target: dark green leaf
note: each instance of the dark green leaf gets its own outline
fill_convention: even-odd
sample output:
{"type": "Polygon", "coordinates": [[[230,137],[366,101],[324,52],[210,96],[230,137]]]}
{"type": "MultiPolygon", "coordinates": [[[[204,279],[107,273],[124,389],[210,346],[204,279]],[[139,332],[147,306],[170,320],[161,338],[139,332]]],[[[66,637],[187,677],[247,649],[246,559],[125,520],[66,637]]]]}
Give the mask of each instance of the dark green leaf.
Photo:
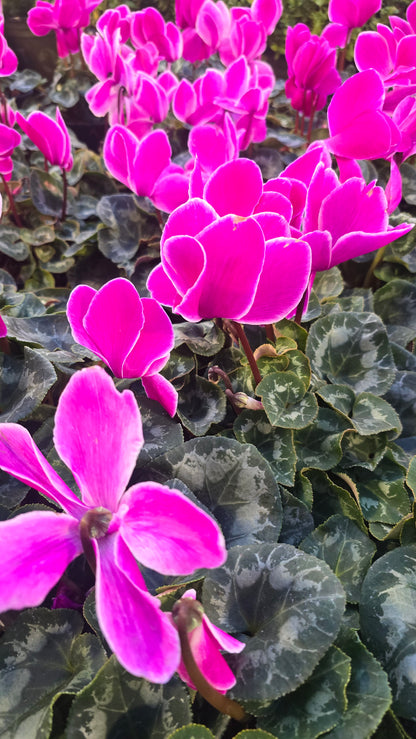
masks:
{"type": "Polygon", "coordinates": [[[339,581],[325,563],[287,544],[263,544],[232,548],[224,566],[208,573],[203,586],[203,604],[210,619],[222,629],[231,632],[243,632],[251,636],[240,655],[230,655],[228,661],[238,681],[230,693],[237,700],[265,702],[275,699],[295,689],[307,679],[331,644],[340,626],[345,604],[345,595],[339,581]]]}
{"type": "Polygon", "coordinates": [[[191,351],[202,356],[212,356],[220,351],[224,344],[225,340],[225,333],[219,329],[213,321],[205,321],[198,323],[180,323],[174,325],[175,339],[175,346],[177,347],[185,342],[191,351]]]}
{"type": "Polygon", "coordinates": [[[26,610],[8,630],[0,645],[0,679],[2,685],[0,703],[0,734],[5,739],[13,739],[19,736],[29,739],[45,739],[49,736],[52,724],[52,705],[62,693],[74,694],[88,684],[106,659],[97,637],[90,634],[81,634],[84,622],[76,611],[37,609],[26,610]]]}
{"type": "Polygon", "coordinates": [[[386,331],[379,317],[372,313],[355,313],[339,312],[328,315],[316,321],[311,327],[307,343],[306,353],[311,362],[312,370],[324,379],[351,387],[357,392],[369,391],[377,395],[383,395],[390,387],[394,378],[394,363],[386,331]]]}
{"type": "Polygon", "coordinates": [[[97,214],[106,226],[98,231],[98,243],[100,251],[108,258],[116,264],[121,266],[127,264],[134,256],[138,250],[141,230],[141,215],[132,194],[119,194],[102,197],[97,206],[97,214]]]}
{"type": "Polygon", "coordinates": [[[376,546],[354,521],[338,514],[332,516],[314,531],[301,543],[300,548],[304,551],[324,560],[331,568],[340,580],[346,592],[347,600],[353,603],[359,603],[362,582],[369,567],[376,550],[376,546]]]}
{"type": "Polygon", "coordinates": [[[386,669],[392,687],[394,699],[393,707],[398,716],[416,720],[415,686],[416,682],[416,652],[415,648],[416,636],[415,614],[416,610],[416,545],[401,547],[389,552],[377,560],[370,569],[363,583],[360,612],[362,633],[364,641],[386,669]]]}
{"type": "Polygon", "coordinates": [[[279,488],[267,463],[258,450],[250,444],[241,444],[231,439],[212,437],[190,440],[155,460],[146,470],[148,478],[165,482],[169,479],[176,478],[182,480],[208,510],[214,515],[221,526],[228,546],[256,541],[276,541],[280,533],[282,508],[280,499],[279,488]]]}
{"type": "Polygon", "coordinates": [[[40,213],[50,216],[60,216],[62,212],[63,198],[62,178],[59,175],[51,174],[39,169],[32,168],[30,176],[30,187],[32,199],[35,206],[40,213]]]}
{"type": "Polygon", "coordinates": [[[185,385],[183,389],[179,394],[177,413],[184,426],[195,436],[203,436],[209,429],[213,423],[220,423],[224,418],[226,411],[226,396],[220,387],[199,376],[193,376],[185,385]]]}
{"type": "Polygon", "coordinates": [[[277,428],[270,424],[265,413],[260,411],[243,410],[236,419],[233,426],[235,435],[239,442],[254,444],[268,462],[273,472],[277,482],[291,487],[294,483],[296,460],[296,455],[293,442],[293,431],[289,429],[277,428]]]}
{"type": "Polygon", "coordinates": [[[80,736],[93,739],[108,737],[117,739],[165,739],[173,730],[190,722],[191,716],[188,692],[178,677],[174,677],[167,685],[152,684],[143,679],[138,678],[126,672],[112,656],[88,686],[77,695],[72,704],[65,734],[66,739],[79,739],[80,736]]]}
{"type": "Polygon", "coordinates": [[[25,346],[23,359],[10,355],[0,354],[1,373],[0,386],[0,422],[15,422],[27,416],[43,399],[47,392],[56,381],[56,374],[51,363],[36,351],[25,346]]]}
{"type": "Polygon", "coordinates": [[[345,432],[350,426],[349,422],[338,413],[328,408],[319,408],[317,416],[310,425],[303,429],[295,431],[294,441],[300,467],[308,467],[324,470],[333,468],[342,458],[341,440],[345,432]]]}
{"type": "Polygon", "coordinates": [[[331,647],[305,683],[291,694],[276,701],[263,711],[261,716],[258,720],[259,725],[271,731],[280,739],[314,739],[335,726],[339,721],[347,705],[345,692],[347,684],[350,678],[350,658],[341,651],[335,647],[331,647]]]}
{"type": "Polygon", "coordinates": [[[273,372],[262,380],[257,387],[256,392],[261,396],[265,412],[271,424],[279,427],[299,429],[308,426],[317,415],[318,407],[315,396],[311,394],[305,394],[304,383],[292,372],[273,372]]]}

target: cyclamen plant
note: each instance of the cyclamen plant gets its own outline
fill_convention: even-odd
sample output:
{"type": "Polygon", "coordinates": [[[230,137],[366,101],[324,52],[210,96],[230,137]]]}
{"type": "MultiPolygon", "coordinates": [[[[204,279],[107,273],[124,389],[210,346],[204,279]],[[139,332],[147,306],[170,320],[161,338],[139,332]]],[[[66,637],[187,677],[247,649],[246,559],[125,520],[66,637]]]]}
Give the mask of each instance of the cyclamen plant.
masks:
{"type": "Polygon", "coordinates": [[[291,24],[287,34],[288,80],[279,80],[262,55],[283,9],[279,0],[256,0],[246,7],[231,7],[222,0],[177,0],[175,24],[153,7],[135,11],[124,5],[100,13],[98,2],[38,1],[27,19],[35,34],[54,30],[62,62],[49,88],[32,73],[19,72],[0,23],[0,171],[3,181],[3,214],[0,229],[0,539],[1,683],[7,710],[0,710],[1,736],[138,736],[148,739],[301,737],[402,738],[415,735],[414,608],[416,453],[414,195],[416,2],[410,4],[405,15],[358,34],[354,52],[356,68],[341,74],[348,37],[379,9],[379,1],[330,2],[324,30],[291,24]],[[108,129],[93,153],[72,134],[59,107],[80,93],[108,129]],[[88,27],[94,13],[97,33],[88,27]]]}

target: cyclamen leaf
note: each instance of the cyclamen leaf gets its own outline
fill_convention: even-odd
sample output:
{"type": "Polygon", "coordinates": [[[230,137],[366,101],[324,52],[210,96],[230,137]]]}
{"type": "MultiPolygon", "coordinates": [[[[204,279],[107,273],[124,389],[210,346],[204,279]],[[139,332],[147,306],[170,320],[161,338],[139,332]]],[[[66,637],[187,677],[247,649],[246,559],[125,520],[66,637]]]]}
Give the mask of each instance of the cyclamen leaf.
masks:
{"type": "Polygon", "coordinates": [[[24,358],[18,358],[11,355],[2,354],[0,360],[2,372],[0,383],[0,422],[16,422],[25,417],[41,403],[47,392],[56,381],[56,374],[52,364],[35,350],[24,346],[24,358]]]}
{"type": "Polygon", "coordinates": [[[331,568],[340,580],[346,592],[347,600],[352,603],[358,603],[360,599],[360,593],[362,582],[369,567],[376,550],[376,546],[362,530],[351,519],[340,515],[334,515],[305,538],[299,546],[303,551],[323,559],[331,568]]]}
{"type": "Polygon", "coordinates": [[[130,194],[119,194],[102,197],[96,208],[97,214],[106,226],[98,230],[98,245],[101,252],[114,263],[120,266],[125,265],[132,259],[138,250],[141,234],[141,214],[136,204],[134,196],[130,194]]]}
{"type": "Polygon", "coordinates": [[[230,632],[242,632],[251,635],[241,655],[229,655],[228,661],[238,681],[230,694],[239,701],[262,702],[273,700],[295,689],[307,679],[331,644],[340,626],[345,604],[345,595],[339,580],[325,563],[287,544],[264,544],[233,548],[230,552],[226,564],[208,573],[203,586],[203,603],[209,618],[221,628],[230,632]]]}
{"type": "Polygon", "coordinates": [[[257,387],[256,392],[262,399],[264,408],[270,423],[274,426],[299,429],[308,426],[317,415],[318,407],[315,395],[305,394],[305,385],[293,372],[287,372],[274,372],[266,376],[257,387]]]}
{"type": "Polygon", "coordinates": [[[213,321],[203,321],[198,323],[180,323],[174,325],[175,339],[175,348],[185,342],[193,352],[202,356],[212,356],[220,351],[224,344],[225,340],[225,333],[219,329],[213,321]]]}
{"type": "Polygon", "coordinates": [[[177,413],[184,426],[195,436],[203,436],[209,429],[213,423],[220,423],[224,418],[226,411],[226,396],[220,387],[199,376],[193,376],[185,386],[182,393],[179,394],[177,413]]]}
{"type": "Polygon", "coordinates": [[[355,632],[352,631],[344,637],[338,640],[338,645],[345,654],[351,658],[351,678],[348,684],[346,694],[348,704],[346,710],[337,726],[325,735],[329,739],[344,739],[349,736],[355,739],[369,739],[381,721],[385,713],[391,705],[391,693],[386,673],[382,669],[379,663],[360,641],[355,632]]]}
{"type": "Polygon", "coordinates": [[[341,718],[347,706],[345,691],[351,674],[350,658],[341,651],[335,647],[331,647],[305,683],[292,693],[274,702],[264,710],[258,720],[259,725],[274,732],[279,739],[314,739],[335,726],[341,718]],[[315,710],[318,705],[320,710],[315,710]]]}
{"type": "Polygon", "coordinates": [[[189,697],[186,688],[175,675],[167,685],[152,684],[126,672],[112,656],[101,669],[91,683],[77,695],[72,704],[65,734],[67,739],[78,739],[81,735],[86,738],[110,737],[114,739],[165,739],[173,730],[190,722],[191,716],[189,697]]]}
{"type": "Polygon", "coordinates": [[[202,725],[198,724],[191,724],[189,725],[178,729],[171,734],[169,736],[167,739],[216,739],[212,733],[208,728],[202,725]]]}
{"type": "Polygon", "coordinates": [[[293,431],[289,429],[277,428],[270,424],[265,413],[260,411],[243,410],[236,419],[233,427],[236,438],[241,443],[250,443],[257,447],[268,462],[274,474],[275,480],[283,485],[292,486],[294,482],[296,463],[296,455],[293,442],[293,431]]]}
{"type": "Polygon", "coordinates": [[[311,327],[307,343],[306,353],[310,360],[313,372],[333,383],[345,384],[357,392],[369,391],[377,395],[385,395],[394,380],[394,364],[386,330],[379,317],[372,313],[360,313],[338,312],[328,315],[316,321],[311,327]]]}
{"type": "Polygon", "coordinates": [[[407,333],[407,341],[403,344],[405,345],[416,336],[416,285],[406,280],[398,279],[394,279],[376,291],[374,298],[374,309],[384,322],[387,328],[390,339],[400,344],[403,343],[401,339],[402,327],[409,329],[411,334],[407,333]]]}
{"type": "Polygon", "coordinates": [[[411,545],[393,550],[378,559],[369,570],[363,584],[360,611],[361,626],[363,638],[368,647],[381,662],[388,674],[394,697],[393,707],[397,715],[414,721],[416,717],[415,693],[416,637],[415,615],[416,607],[416,545],[411,545]]]}
{"type": "Polygon", "coordinates": [[[148,479],[164,482],[172,478],[177,478],[183,481],[201,503],[215,516],[221,527],[228,546],[256,541],[276,541],[280,532],[282,520],[282,508],[279,489],[269,465],[261,454],[253,445],[241,444],[234,440],[216,437],[206,437],[189,441],[159,457],[144,470],[148,479]]]}
{"type": "Polygon", "coordinates": [[[311,424],[303,429],[295,431],[295,447],[298,457],[298,461],[301,466],[325,470],[334,467],[342,458],[341,440],[344,434],[350,427],[350,423],[338,413],[328,408],[319,408],[317,416],[311,424]]]}
{"type": "Polygon", "coordinates": [[[90,634],[82,634],[83,620],[77,612],[63,609],[52,611],[42,608],[26,610],[8,630],[0,645],[0,681],[1,685],[0,712],[0,734],[5,739],[13,739],[18,736],[40,739],[48,739],[52,725],[52,711],[54,703],[62,693],[75,694],[88,684],[106,659],[98,639],[90,634]]]}

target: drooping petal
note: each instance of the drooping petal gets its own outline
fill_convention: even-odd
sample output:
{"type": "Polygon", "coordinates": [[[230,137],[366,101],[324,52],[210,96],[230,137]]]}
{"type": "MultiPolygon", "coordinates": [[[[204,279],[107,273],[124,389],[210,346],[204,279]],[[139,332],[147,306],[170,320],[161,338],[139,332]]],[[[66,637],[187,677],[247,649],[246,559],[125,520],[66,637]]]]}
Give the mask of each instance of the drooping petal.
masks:
{"type": "Polygon", "coordinates": [[[147,375],[142,378],[142,384],[147,396],[151,399],[158,401],[172,418],[175,414],[177,409],[178,399],[178,394],[172,383],[160,374],[157,373],[153,375],[147,375]]]}
{"type": "Polygon", "coordinates": [[[253,303],[249,311],[241,317],[241,322],[253,324],[273,323],[288,315],[298,304],[306,288],[310,276],[311,264],[311,254],[309,246],[304,242],[293,239],[277,238],[267,242],[265,260],[253,303]]]}
{"type": "Polygon", "coordinates": [[[9,473],[26,484],[38,490],[59,505],[70,514],[79,519],[85,514],[86,508],[55,471],[38,448],[25,428],[17,424],[3,422],[0,426],[0,468],[9,473]]]}
{"type": "Polygon", "coordinates": [[[78,521],[71,516],[45,511],[32,511],[0,523],[0,612],[40,605],[51,589],[61,577],[69,563],[82,552],[78,521]]]}
{"type": "Polygon", "coordinates": [[[225,561],[226,553],[223,536],[219,527],[212,518],[183,495],[180,491],[152,482],[146,482],[135,485],[128,490],[122,500],[122,505],[128,508],[122,518],[119,532],[132,553],[144,565],[164,574],[189,574],[202,567],[218,567],[225,561]]]}
{"type": "Polygon", "coordinates": [[[127,389],[120,394],[116,389],[111,378],[101,367],[96,366],[76,372],[71,378],[61,396],[55,417],[54,442],[59,455],[72,471],[81,491],[84,503],[89,506],[102,506],[113,512],[117,509],[118,502],[127,485],[143,442],[143,437],[140,413],[133,393],[127,389]]]}
{"type": "Polygon", "coordinates": [[[143,589],[143,580],[137,565],[132,556],[117,533],[98,540],[93,540],[97,561],[96,588],[96,604],[98,620],[107,641],[119,661],[126,670],[139,677],[143,677],[152,682],[165,683],[170,679],[177,668],[180,657],[179,637],[176,630],[167,617],[160,609],[160,601],[143,589]]]}
{"type": "Polygon", "coordinates": [[[203,200],[198,198],[193,198],[176,209],[169,217],[164,229],[161,241],[161,248],[168,238],[181,235],[196,236],[207,226],[215,221],[218,217],[215,209],[203,200]]]}
{"type": "Polygon", "coordinates": [[[412,224],[403,224],[379,233],[375,233],[357,232],[344,235],[337,242],[332,249],[330,267],[337,265],[345,261],[370,252],[380,248],[390,243],[408,233],[413,228],[412,224]]]}

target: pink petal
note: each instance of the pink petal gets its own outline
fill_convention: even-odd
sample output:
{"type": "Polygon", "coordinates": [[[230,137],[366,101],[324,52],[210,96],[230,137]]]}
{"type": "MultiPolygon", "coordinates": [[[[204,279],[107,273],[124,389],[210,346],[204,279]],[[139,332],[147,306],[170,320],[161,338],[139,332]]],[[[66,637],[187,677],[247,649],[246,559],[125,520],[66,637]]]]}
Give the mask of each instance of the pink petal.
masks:
{"type": "Polygon", "coordinates": [[[138,339],[126,358],[122,370],[122,377],[141,377],[147,373],[150,367],[154,365],[156,359],[163,358],[162,368],[167,361],[166,357],[174,347],[174,332],[170,319],[157,301],[152,298],[143,298],[141,302],[143,323],[138,339]]]}
{"type": "Polygon", "coordinates": [[[170,163],[171,149],[167,135],[162,129],[157,129],[152,131],[140,142],[139,150],[135,162],[135,174],[134,181],[136,188],[135,192],[139,195],[151,195],[152,191],[157,180],[163,171],[170,163]]]}
{"type": "Polygon", "coordinates": [[[206,184],[204,197],[220,216],[233,214],[244,217],[251,215],[262,194],[263,184],[261,172],[258,166],[254,161],[247,159],[237,159],[226,163],[217,169],[206,184]]]}
{"type": "Polygon", "coordinates": [[[223,536],[219,527],[210,516],[184,496],[181,492],[153,482],[146,482],[135,485],[128,490],[122,500],[122,505],[128,508],[121,521],[120,534],[136,559],[149,568],[167,575],[178,574],[182,575],[189,574],[202,567],[207,568],[220,566],[226,560],[226,551],[223,536]]]}
{"type": "Polygon", "coordinates": [[[84,318],[91,303],[97,292],[92,287],[85,285],[78,285],[71,293],[67,305],[67,317],[71,327],[72,334],[76,342],[89,349],[102,359],[105,359],[100,355],[100,351],[92,338],[85,330],[83,323],[84,318]]]}
{"type": "Polygon", "coordinates": [[[17,424],[9,423],[0,424],[0,468],[9,473],[27,485],[40,491],[74,517],[79,519],[86,513],[86,508],[57,474],[38,448],[25,428],[17,424]]]}
{"type": "Polygon", "coordinates": [[[141,299],[134,285],[129,281],[123,278],[117,278],[105,284],[94,296],[83,319],[83,325],[85,330],[99,350],[98,354],[106,362],[117,377],[124,377],[123,370],[124,362],[138,340],[144,321],[144,314],[141,299]]]}
{"type": "Polygon", "coordinates": [[[189,179],[184,172],[167,172],[160,176],[156,182],[151,195],[151,199],[156,208],[166,213],[170,213],[183,204],[189,199],[189,179]]]}
{"type": "Polygon", "coordinates": [[[115,534],[93,541],[97,559],[96,590],[96,605],[98,620],[107,641],[120,663],[128,672],[156,683],[165,683],[170,679],[177,668],[180,657],[180,651],[178,634],[165,613],[160,610],[160,601],[145,590],[143,580],[136,562],[119,536],[115,534]]]}
{"type": "Polygon", "coordinates": [[[309,280],[311,268],[311,254],[309,246],[305,242],[284,238],[277,238],[267,242],[265,261],[253,303],[250,309],[241,319],[242,323],[256,324],[273,323],[288,315],[298,304],[305,290],[309,280]]]}
{"type": "Polygon", "coordinates": [[[43,511],[34,511],[19,515],[0,524],[0,557],[2,565],[0,569],[0,612],[40,605],[51,589],[60,578],[71,561],[82,552],[78,521],[71,516],[43,511]]]}
{"type": "Polygon", "coordinates": [[[410,224],[403,224],[394,228],[378,233],[373,233],[357,232],[343,236],[336,243],[332,250],[330,267],[337,265],[347,260],[370,252],[380,248],[388,244],[406,234],[414,227],[410,224]]]}
{"type": "Polygon", "coordinates": [[[211,205],[198,198],[193,198],[179,207],[172,213],[168,219],[163,232],[161,242],[161,248],[165,242],[169,237],[181,235],[196,236],[207,226],[217,220],[217,214],[211,205]]]}
{"type": "Polygon", "coordinates": [[[181,302],[182,297],[170,279],[165,273],[163,265],[159,264],[153,269],[148,278],[147,283],[147,287],[152,297],[156,299],[161,304],[173,307],[181,302]]]}
{"type": "Polygon", "coordinates": [[[101,367],[96,366],[76,372],[71,378],[61,396],[55,416],[54,440],[56,448],[62,459],[72,471],[81,491],[84,503],[89,506],[101,506],[115,512],[119,500],[128,483],[139,452],[143,444],[141,418],[134,395],[128,389],[119,394],[111,379],[101,367]]]}
{"type": "MultiPolygon", "coordinates": [[[[215,687],[219,692],[224,693],[235,685],[236,679],[230,668],[221,654],[219,650],[219,646],[215,638],[207,628],[204,621],[188,634],[189,641],[192,653],[197,664],[201,672],[209,683],[215,687]]],[[[182,680],[191,688],[195,689],[182,660],[178,669],[178,673],[182,680]]]]}
{"type": "Polygon", "coordinates": [[[158,401],[172,418],[176,413],[178,401],[178,394],[176,390],[170,382],[166,378],[159,374],[155,374],[142,377],[142,384],[147,396],[151,399],[158,401]]]}
{"type": "MultiPolygon", "coordinates": [[[[7,327],[2,317],[0,315],[0,338],[7,336],[7,327]]],[[[1,202],[0,204],[0,209],[1,207],[1,202]]]]}
{"type": "Polygon", "coordinates": [[[352,178],[331,192],[323,201],[319,217],[319,229],[330,231],[334,244],[341,236],[354,232],[375,232],[387,230],[388,223],[387,206],[385,194],[382,188],[375,187],[373,183],[367,186],[362,179],[352,178]]]}

